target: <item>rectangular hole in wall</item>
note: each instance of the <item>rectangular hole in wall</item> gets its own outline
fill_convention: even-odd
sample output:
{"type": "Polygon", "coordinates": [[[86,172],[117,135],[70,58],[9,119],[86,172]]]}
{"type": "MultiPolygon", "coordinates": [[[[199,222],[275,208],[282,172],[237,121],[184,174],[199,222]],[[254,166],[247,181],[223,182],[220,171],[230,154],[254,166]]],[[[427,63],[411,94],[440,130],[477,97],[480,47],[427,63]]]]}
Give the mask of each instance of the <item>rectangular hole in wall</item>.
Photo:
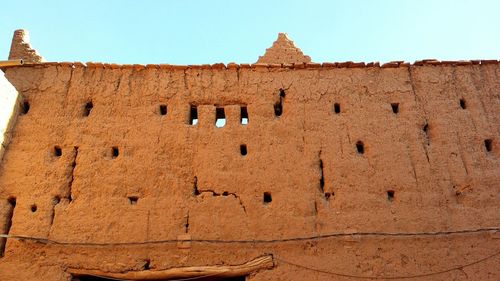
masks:
{"type": "Polygon", "coordinates": [[[270,192],[264,192],[263,195],[263,200],[264,204],[268,204],[268,203],[272,202],[272,197],[270,192]]]}
{"type": "Polygon", "coordinates": [[[387,190],[387,200],[391,202],[394,200],[395,192],[394,190],[387,190]]]}
{"type": "Polygon", "coordinates": [[[88,117],[90,114],[93,108],[93,104],[92,101],[89,101],[84,105],[83,110],[83,115],[84,117],[88,117]]]}
{"type": "Polygon", "coordinates": [[[26,114],[28,113],[30,109],[30,105],[29,101],[25,100],[21,105],[21,114],[25,115],[26,114]]]}
{"type": "Polygon", "coordinates": [[[167,113],[167,105],[165,104],[161,104],[159,107],[159,114],[162,115],[166,115],[167,113]]]}
{"type": "Polygon", "coordinates": [[[130,206],[131,205],[136,205],[138,201],[139,197],[137,196],[129,196],[128,198],[130,206]]]}
{"type": "Polygon", "coordinates": [[[485,147],[487,152],[491,152],[493,148],[493,140],[491,139],[485,139],[484,142],[485,147]]]}
{"type": "Polygon", "coordinates": [[[246,156],[247,154],[248,153],[246,144],[241,144],[240,147],[240,153],[242,156],[246,156]]]}
{"type": "Polygon", "coordinates": [[[399,111],[399,103],[391,103],[392,112],[395,114],[397,114],[399,111]]]}
{"type": "Polygon", "coordinates": [[[357,141],[356,146],[356,150],[358,154],[364,154],[365,150],[364,143],[361,141],[357,141]]]}
{"type": "Polygon", "coordinates": [[[190,109],[189,124],[192,125],[196,125],[198,122],[198,115],[197,106],[195,105],[191,105],[190,109]]]}
{"type": "Polygon", "coordinates": [[[116,147],[112,147],[112,152],[111,150],[112,158],[117,158],[119,155],[119,151],[118,147],[114,146],[116,147]]]}
{"type": "MultiPolygon", "coordinates": [[[[2,225],[0,225],[0,230],[2,234],[9,234],[12,224],[12,220],[14,212],[14,209],[16,205],[16,198],[12,197],[11,197],[7,199],[8,203],[7,209],[5,215],[5,223],[2,225]]],[[[0,238],[0,257],[3,257],[4,255],[7,238],[0,238]]]]}
{"type": "Polygon", "coordinates": [[[275,115],[276,117],[280,117],[282,115],[283,109],[282,102],[280,99],[280,101],[274,104],[274,109],[275,115]]]}
{"type": "Polygon", "coordinates": [[[338,114],[341,112],[340,104],[338,103],[334,103],[334,111],[337,115],[338,114]]]}
{"type": "Polygon", "coordinates": [[[220,128],[225,126],[226,122],[226,120],[225,111],[223,107],[217,107],[216,110],[216,124],[215,122],[216,127],[220,128]]]}
{"type": "Polygon", "coordinates": [[[242,106],[240,112],[240,123],[243,125],[247,125],[249,120],[247,108],[246,106],[242,106]]]}
{"type": "Polygon", "coordinates": [[[465,99],[461,98],[459,101],[460,106],[462,109],[466,109],[466,104],[465,99]]]}

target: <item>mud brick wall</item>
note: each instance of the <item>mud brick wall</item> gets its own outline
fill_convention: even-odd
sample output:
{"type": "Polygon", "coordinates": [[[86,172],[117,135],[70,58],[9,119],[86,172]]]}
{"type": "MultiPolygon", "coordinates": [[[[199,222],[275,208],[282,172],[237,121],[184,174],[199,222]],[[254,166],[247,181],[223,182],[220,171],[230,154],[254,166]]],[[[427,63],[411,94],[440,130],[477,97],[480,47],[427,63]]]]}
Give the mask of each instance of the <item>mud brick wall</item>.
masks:
{"type": "Polygon", "coordinates": [[[499,255],[460,269],[448,269],[475,262],[500,250],[498,235],[490,231],[445,235],[363,235],[367,233],[429,233],[498,227],[500,219],[499,186],[500,65],[496,62],[446,63],[421,62],[411,65],[394,62],[381,67],[377,64],[227,65],[218,64],[210,66],[129,65],[54,63],[8,68],[6,76],[19,92],[29,109],[20,115],[0,167],[0,222],[11,220],[10,235],[21,235],[74,243],[132,243],[119,246],[39,243],[30,240],[8,239],[0,265],[3,280],[69,280],[68,268],[97,269],[108,272],[166,268],[197,265],[240,264],[264,254],[274,254],[276,267],[249,275],[246,280],[354,280],[346,276],[335,276],[294,266],[293,263],[320,270],[358,276],[409,276],[431,273],[424,280],[496,280],[499,275],[499,255]],[[269,243],[191,243],[189,247],[178,247],[178,243],[137,244],[133,243],[189,237],[194,239],[237,240],[264,240],[325,235],[333,233],[355,233],[312,240],[269,243]]]}

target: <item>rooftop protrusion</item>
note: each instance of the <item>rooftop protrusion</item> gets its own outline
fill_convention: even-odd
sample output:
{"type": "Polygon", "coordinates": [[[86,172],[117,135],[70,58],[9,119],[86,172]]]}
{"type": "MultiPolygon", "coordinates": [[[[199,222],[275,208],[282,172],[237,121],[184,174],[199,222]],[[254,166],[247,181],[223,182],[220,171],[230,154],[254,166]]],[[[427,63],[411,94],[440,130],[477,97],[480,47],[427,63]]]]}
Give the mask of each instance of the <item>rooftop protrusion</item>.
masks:
{"type": "Polygon", "coordinates": [[[9,60],[21,59],[27,62],[33,62],[37,63],[45,61],[41,56],[37,54],[36,50],[32,49],[29,43],[29,35],[27,30],[19,29],[14,32],[9,55],[9,60]]]}
{"type": "Polygon", "coordinates": [[[294,45],[293,41],[290,40],[285,33],[279,33],[277,39],[270,48],[267,49],[264,55],[259,57],[257,63],[273,64],[294,63],[307,63],[311,62],[311,58],[303,54],[301,50],[294,45]]]}

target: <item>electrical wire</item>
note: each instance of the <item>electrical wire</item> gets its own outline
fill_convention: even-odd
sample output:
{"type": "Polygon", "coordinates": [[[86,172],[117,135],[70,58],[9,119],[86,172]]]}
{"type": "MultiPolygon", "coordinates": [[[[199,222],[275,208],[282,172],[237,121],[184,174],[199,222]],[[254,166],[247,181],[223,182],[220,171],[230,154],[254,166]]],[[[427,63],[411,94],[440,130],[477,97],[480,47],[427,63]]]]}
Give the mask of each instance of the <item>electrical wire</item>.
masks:
{"type": "Polygon", "coordinates": [[[284,259],[276,257],[276,261],[286,264],[299,268],[320,273],[337,276],[350,278],[365,279],[384,279],[388,280],[395,279],[409,279],[427,277],[447,273],[456,270],[461,270],[464,268],[483,262],[496,256],[500,254],[500,251],[470,263],[464,265],[458,266],[444,270],[439,271],[413,275],[399,276],[367,276],[350,274],[328,271],[314,268],[302,265],[296,263],[290,262],[284,259]]]}
{"type": "MultiPolygon", "coordinates": [[[[234,240],[200,239],[182,240],[184,239],[172,239],[151,241],[135,242],[102,243],[90,242],[72,242],[58,241],[45,238],[17,235],[0,234],[0,238],[5,238],[23,240],[29,240],[46,244],[81,246],[117,246],[171,243],[187,242],[204,243],[220,243],[224,244],[237,243],[245,243],[268,244],[301,241],[316,240],[337,237],[356,236],[360,237],[367,236],[411,237],[418,236],[440,236],[462,234],[470,234],[487,232],[500,230],[498,227],[483,228],[448,231],[428,232],[413,232],[409,233],[397,232],[362,232],[340,233],[333,233],[313,236],[295,237],[278,239],[234,240]]],[[[276,261],[299,268],[324,274],[350,278],[367,279],[405,279],[418,278],[447,273],[455,270],[459,270],[483,262],[500,254],[500,252],[495,253],[470,263],[439,271],[421,274],[402,276],[366,276],[336,272],[319,269],[295,263],[279,257],[275,257],[276,261]]],[[[195,280],[209,277],[213,277],[221,273],[215,273],[215,274],[185,278],[181,279],[175,279],[175,281],[182,281],[195,280]]],[[[104,277],[113,280],[126,281],[126,279],[120,279],[104,277]]]]}
{"type": "MultiPolygon", "coordinates": [[[[291,262],[282,258],[274,256],[275,260],[284,264],[307,270],[329,275],[349,278],[378,280],[383,279],[387,280],[402,279],[410,279],[426,277],[443,274],[457,270],[463,270],[464,268],[472,266],[486,261],[500,254],[500,251],[495,253],[487,256],[478,260],[462,265],[443,270],[421,274],[410,275],[394,276],[370,276],[342,273],[318,269],[303,265],[297,263],[291,262]]],[[[190,277],[178,279],[172,279],[172,281],[182,281],[197,280],[205,278],[214,277],[223,273],[219,272],[217,273],[204,275],[200,276],[190,277]]],[[[112,280],[123,281],[127,281],[131,279],[121,279],[108,277],[106,276],[94,275],[88,274],[95,277],[105,278],[112,280]]]]}
{"type": "Polygon", "coordinates": [[[449,231],[427,232],[417,232],[407,233],[401,232],[397,233],[391,232],[361,232],[339,233],[334,233],[312,236],[296,237],[277,239],[264,239],[242,240],[203,239],[191,239],[187,240],[183,239],[171,239],[136,242],[75,242],[59,241],[46,238],[18,235],[0,234],[0,238],[5,238],[21,240],[29,240],[46,244],[50,244],[76,246],[127,246],[153,244],[164,244],[185,242],[196,243],[232,244],[270,244],[303,241],[317,240],[338,237],[342,237],[353,236],[357,237],[370,236],[399,237],[426,236],[438,236],[479,233],[493,231],[499,231],[500,228],[496,227],[470,229],[449,231]]]}

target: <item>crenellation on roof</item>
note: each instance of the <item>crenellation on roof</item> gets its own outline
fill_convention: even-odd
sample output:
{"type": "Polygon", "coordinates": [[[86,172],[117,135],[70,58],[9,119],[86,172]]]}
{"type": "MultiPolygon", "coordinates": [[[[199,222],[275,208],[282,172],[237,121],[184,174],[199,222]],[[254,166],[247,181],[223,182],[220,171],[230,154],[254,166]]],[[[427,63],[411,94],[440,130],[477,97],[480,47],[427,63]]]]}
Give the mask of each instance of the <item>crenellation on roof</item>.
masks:
{"type": "Polygon", "coordinates": [[[257,63],[307,63],[311,62],[311,58],[308,56],[303,54],[301,50],[294,45],[293,41],[289,39],[285,33],[279,33],[278,37],[271,47],[267,49],[264,55],[259,57],[257,63]]]}
{"type": "Polygon", "coordinates": [[[31,67],[35,65],[40,66],[63,65],[75,67],[102,68],[111,69],[133,69],[138,70],[155,68],[160,69],[176,69],[180,70],[193,69],[214,69],[218,70],[231,69],[245,69],[250,68],[255,69],[276,68],[295,69],[316,69],[339,68],[362,68],[369,67],[390,68],[424,66],[454,66],[477,65],[498,64],[499,60],[460,60],[456,61],[429,59],[418,60],[412,63],[403,61],[392,61],[381,64],[378,62],[355,62],[351,61],[339,62],[330,62],[316,63],[312,62],[309,56],[304,55],[300,49],[295,46],[285,33],[279,33],[277,39],[273,44],[257,62],[252,64],[231,62],[227,64],[222,63],[191,65],[151,64],[119,64],[113,63],[91,62],[84,63],[80,62],[45,62],[29,44],[29,36],[27,31],[21,29],[15,31],[12,42],[9,56],[9,60],[20,59],[24,60],[24,65],[3,66],[2,69],[13,67],[31,67]]]}
{"type": "Polygon", "coordinates": [[[20,59],[24,60],[26,62],[32,62],[37,63],[45,61],[36,51],[35,49],[31,48],[28,31],[21,29],[19,29],[14,32],[11,44],[9,55],[9,60],[20,59]]]}
{"type": "Polygon", "coordinates": [[[23,65],[9,66],[1,67],[4,69],[18,67],[38,67],[61,66],[91,68],[114,69],[132,69],[136,70],[153,69],[185,70],[190,69],[234,70],[235,69],[283,69],[298,70],[303,69],[307,70],[322,69],[361,68],[392,68],[430,66],[459,66],[482,65],[498,64],[500,61],[496,60],[476,60],[472,61],[466,60],[452,61],[420,60],[413,63],[401,61],[394,61],[381,64],[378,62],[354,62],[350,61],[344,62],[304,63],[285,63],[281,64],[273,63],[265,63],[243,64],[231,63],[227,64],[221,63],[212,64],[188,65],[156,64],[121,64],[94,62],[42,62],[38,63],[28,62],[23,65]]]}

